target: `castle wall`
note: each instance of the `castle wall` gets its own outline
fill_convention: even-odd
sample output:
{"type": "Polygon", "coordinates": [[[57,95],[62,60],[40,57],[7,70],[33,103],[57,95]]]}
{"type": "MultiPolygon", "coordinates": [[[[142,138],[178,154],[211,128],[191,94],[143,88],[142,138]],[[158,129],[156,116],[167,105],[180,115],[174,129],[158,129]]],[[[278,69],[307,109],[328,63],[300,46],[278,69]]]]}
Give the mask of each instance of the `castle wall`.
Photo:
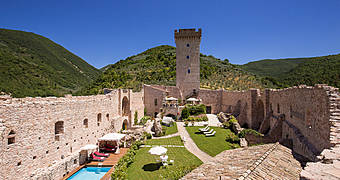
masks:
{"type": "Polygon", "coordinates": [[[166,91],[163,89],[159,87],[154,87],[150,85],[144,85],[144,105],[146,109],[148,117],[149,116],[155,117],[155,113],[159,113],[162,106],[162,102],[163,100],[166,96],[166,91]]]}
{"type": "MultiPolygon", "coordinates": [[[[0,179],[29,179],[33,171],[40,168],[57,167],[58,171],[54,171],[50,176],[54,179],[60,178],[75,167],[78,166],[79,160],[75,160],[70,157],[77,153],[85,144],[96,144],[98,138],[109,132],[117,131],[121,129],[122,119],[119,114],[121,107],[120,97],[130,93],[123,94],[117,89],[106,95],[84,96],[75,97],[69,96],[58,98],[53,97],[41,98],[9,98],[3,99],[0,103],[0,143],[1,147],[0,154],[0,179]],[[9,144],[9,138],[14,136],[15,140],[14,144],[9,144]],[[55,134],[56,130],[55,124],[60,128],[58,135],[55,134]],[[67,159],[71,160],[66,163],[67,159]]],[[[143,113],[142,93],[131,93],[131,108],[134,113],[136,109],[141,116],[143,113]],[[132,101],[136,101],[135,105],[132,101]]]]}
{"type": "Polygon", "coordinates": [[[208,108],[210,105],[211,109],[211,113],[216,114],[220,112],[221,112],[222,96],[222,91],[220,90],[216,90],[200,89],[199,94],[199,98],[202,100],[202,104],[205,104],[208,108]]]}

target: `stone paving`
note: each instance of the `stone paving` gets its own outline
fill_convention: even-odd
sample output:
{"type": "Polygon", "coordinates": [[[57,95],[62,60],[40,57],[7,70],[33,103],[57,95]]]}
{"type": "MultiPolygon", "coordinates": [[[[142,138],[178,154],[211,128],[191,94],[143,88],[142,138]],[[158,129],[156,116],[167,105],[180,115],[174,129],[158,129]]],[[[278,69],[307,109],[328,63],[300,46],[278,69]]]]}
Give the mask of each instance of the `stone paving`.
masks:
{"type": "Polygon", "coordinates": [[[195,155],[197,157],[204,163],[209,161],[212,160],[212,157],[207,154],[199,149],[192,139],[191,140],[190,136],[186,130],[183,122],[177,122],[176,125],[177,123],[178,132],[184,142],[184,145],[188,151],[195,155]]]}
{"type": "Polygon", "coordinates": [[[300,164],[295,160],[291,154],[291,150],[278,144],[267,144],[265,145],[255,146],[224,151],[216,156],[210,161],[200,166],[182,178],[183,179],[200,179],[204,180],[211,179],[221,179],[225,180],[232,179],[299,179],[299,174],[301,170],[300,164]]]}
{"type": "Polygon", "coordinates": [[[221,126],[221,122],[219,122],[219,120],[217,116],[218,115],[212,114],[206,114],[208,119],[208,124],[209,126],[213,126],[217,127],[221,126]]]}

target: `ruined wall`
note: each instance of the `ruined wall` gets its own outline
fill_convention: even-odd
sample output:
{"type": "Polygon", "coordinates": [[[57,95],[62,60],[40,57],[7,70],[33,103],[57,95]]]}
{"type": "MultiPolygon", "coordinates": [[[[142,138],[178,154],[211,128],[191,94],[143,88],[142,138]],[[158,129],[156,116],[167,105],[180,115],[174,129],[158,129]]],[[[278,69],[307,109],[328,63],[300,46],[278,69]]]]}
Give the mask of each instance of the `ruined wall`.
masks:
{"type": "Polygon", "coordinates": [[[214,90],[204,89],[200,89],[199,93],[199,97],[202,101],[202,104],[205,104],[208,108],[210,105],[211,109],[211,113],[216,114],[220,112],[221,112],[222,96],[222,91],[220,90],[214,90]]]}
{"type": "Polygon", "coordinates": [[[241,126],[249,126],[251,122],[250,123],[251,117],[251,106],[250,101],[251,103],[250,92],[248,91],[227,91],[223,90],[222,92],[221,109],[219,109],[223,112],[230,113],[234,115],[237,119],[239,122],[241,126]]]}
{"type": "Polygon", "coordinates": [[[131,105],[131,110],[132,124],[134,124],[135,113],[137,113],[137,119],[140,120],[144,115],[144,91],[140,91],[142,92],[131,93],[130,97],[131,105]]]}
{"type": "MultiPolygon", "coordinates": [[[[119,90],[115,90],[106,95],[84,96],[75,97],[69,96],[58,98],[53,97],[41,98],[11,98],[1,99],[0,106],[0,160],[0,179],[29,179],[34,170],[41,168],[46,168],[54,166],[59,170],[51,174],[55,179],[60,178],[75,167],[79,161],[75,161],[70,157],[86,144],[96,144],[98,138],[109,132],[121,130],[121,125],[114,124],[121,124],[122,117],[120,116],[121,102],[118,100],[122,97],[119,90]],[[70,162],[64,163],[67,159],[71,159],[74,165],[70,165],[70,162]],[[59,129],[54,126],[58,125],[59,129]]],[[[143,106],[139,107],[141,100],[134,104],[129,106],[134,110],[139,110],[138,114],[143,114],[143,106]]],[[[131,95],[132,100],[141,99],[141,92],[131,95]]]]}
{"type": "Polygon", "coordinates": [[[159,113],[162,106],[162,102],[163,100],[166,96],[166,90],[156,87],[154,87],[150,85],[144,85],[144,105],[146,109],[148,117],[149,116],[155,117],[155,113],[159,113]]]}

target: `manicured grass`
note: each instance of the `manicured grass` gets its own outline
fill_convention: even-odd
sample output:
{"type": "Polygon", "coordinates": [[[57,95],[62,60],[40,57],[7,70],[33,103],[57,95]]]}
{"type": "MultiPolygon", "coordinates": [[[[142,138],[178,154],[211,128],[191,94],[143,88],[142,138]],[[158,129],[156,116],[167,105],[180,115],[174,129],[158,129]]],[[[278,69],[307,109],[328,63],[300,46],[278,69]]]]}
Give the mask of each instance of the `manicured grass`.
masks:
{"type": "Polygon", "coordinates": [[[205,152],[211,156],[215,156],[225,150],[232,149],[233,149],[233,146],[238,147],[240,146],[237,144],[233,144],[226,141],[226,138],[227,130],[223,128],[217,127],[209,127],[215,130],[216,132],[215,136],[207,137],[203,134],[197,133],[199,128],[203,128],[204,127],[200,127],[194,126],[196,127],[186,127],[186,129],[191,137],[195,143],[199,148],[200,149],[205,152]]]}
{"type": "MultiPolygon", "coordinates": [[[[182,168],[190,168],[192,169],[202,164],[202,161],[188,151],[183,147],[167,147],[168,151],[167,150],[168,160],[174,160],[174,165],[169,165],[164,169],[158,161],[160,156],[150,154],[147,152],[151,149],[147,147],[143,147],[137,151],[136,155],[135,160],[127,170],[127,179],[139,180],[168,179],[170,177],[175,179],[179,178],[178,175],[182,168]],[[164,177],[167,176],[167,178],[164,177]]],[[[155,144],[165,145],[184,144],[180,140],[179,136],[174,137],[165,139],[149,140],[148,139],[146,144],[150,144],[154,145],[155,144]]]]}
{"type": "Polygon", "coordinates": [[[166,131],[164,136],[174,134],[178,132],[177,126],[175,122],[173,125],[174,126],[169,127],[165,126],[163,127],[166,127],[166,131]]]}
{"type": "Polygon", "coordinates": [[[174,137],[162,139],[152,139],[146,140],[145,144],[148,145],[184,145],[180,137],[181,136],[176,136],[174,137]]]}

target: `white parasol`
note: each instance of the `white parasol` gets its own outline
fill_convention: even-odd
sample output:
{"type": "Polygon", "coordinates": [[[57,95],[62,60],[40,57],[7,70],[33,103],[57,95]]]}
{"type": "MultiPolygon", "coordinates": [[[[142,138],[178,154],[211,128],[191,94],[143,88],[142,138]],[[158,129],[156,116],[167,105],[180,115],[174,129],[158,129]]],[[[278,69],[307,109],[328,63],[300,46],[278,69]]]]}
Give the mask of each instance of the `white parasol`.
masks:
{"type": "Polygon", "coordinates": [[[167,151],[167,149],[161,146],[158,146],[151,148],[149,151],[150,154],[157,155],[161,155],[166,153],[167,151]]]}

